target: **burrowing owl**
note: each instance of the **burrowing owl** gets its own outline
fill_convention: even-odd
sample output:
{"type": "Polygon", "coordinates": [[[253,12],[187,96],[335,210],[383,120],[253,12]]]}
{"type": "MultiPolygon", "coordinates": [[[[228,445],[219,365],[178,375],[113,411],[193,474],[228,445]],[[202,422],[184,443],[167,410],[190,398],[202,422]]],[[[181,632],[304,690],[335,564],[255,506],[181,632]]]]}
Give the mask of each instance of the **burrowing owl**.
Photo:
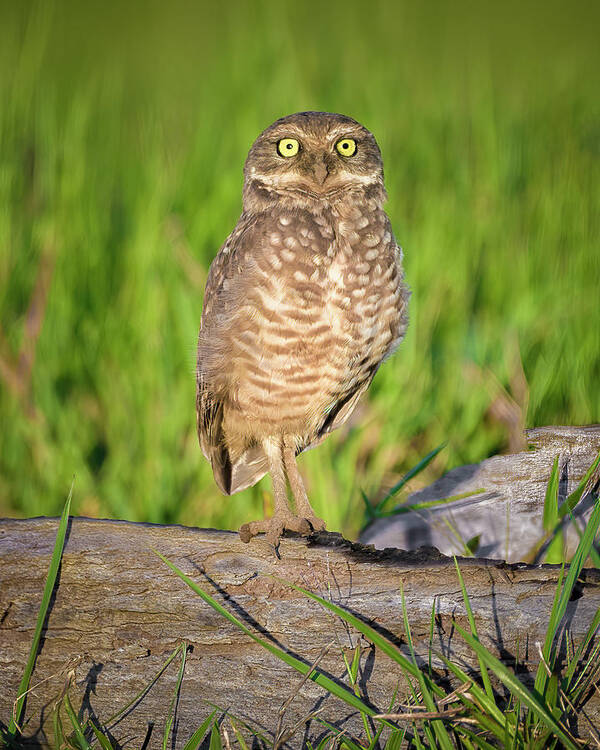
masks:
{"type": "Polygon", "coordinates": [[[274,493],[274,517],[242,525],[240,537],[246,542],[262,531],[275,546],[285,529],[306,534],[326,526],[312,510],[296,462],[297,454],[317,444],[347,420],[384,359],[394,351],[406,331],[409,291],[403,281],[402,254],[382,206],[386,199],[380,151],[373,135],[356,121],[340,114],[304,112],[281,118],[259,135],[249,152],[244,169],[243,210],[240,219],[211,265],[206,287],[198,347],[197,374],[197,409],[199,441],[220,489],[229,495],[255,484],[267,471],[271,474],[274,493]],[[288,506],[286,476],[295,500],[295,514],[288,506]]]}

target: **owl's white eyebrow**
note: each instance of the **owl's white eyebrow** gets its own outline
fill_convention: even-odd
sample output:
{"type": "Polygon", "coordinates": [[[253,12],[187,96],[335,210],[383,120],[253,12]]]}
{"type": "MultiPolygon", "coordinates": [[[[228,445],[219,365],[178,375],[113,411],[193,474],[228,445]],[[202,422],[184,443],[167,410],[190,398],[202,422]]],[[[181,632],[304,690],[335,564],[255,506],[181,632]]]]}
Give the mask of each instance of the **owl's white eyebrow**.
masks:
{"type": "MultiPolygon", "coordinates": [[[[275,176],[256,172],[254,166],[250,171],[253,180],[259,181],[268,186],[282,186],[287,183],[292,184],[298,182],[298,176],[292,173],[288,174],[278,174],[275,176]]],[[[372,175],[362,175],[351,173],[352,181],[366,185],[375,184],[379,182],[379,177],[372,175]]]]}

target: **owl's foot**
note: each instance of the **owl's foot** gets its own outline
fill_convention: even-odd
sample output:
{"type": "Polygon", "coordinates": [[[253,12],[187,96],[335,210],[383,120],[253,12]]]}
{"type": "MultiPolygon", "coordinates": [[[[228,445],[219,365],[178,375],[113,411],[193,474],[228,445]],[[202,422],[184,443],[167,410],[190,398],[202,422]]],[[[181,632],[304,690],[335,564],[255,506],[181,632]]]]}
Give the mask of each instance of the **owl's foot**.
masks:
{"type": "Polygon", "coordinates": [[[304,536],[308,536],[314,531],[319,531],[325,529],[325,524],[323,520],[313,516],[306,518],[300,517],[288,512],[287,514],[278,514],[269,519],[247,523],[242,525],[239,530],[239,534],[242,542],[247,543],[255,536],[261,533],[266,533],[266,541],[277,549],[281,538],[286,530],[294,532],[304,536]]]}

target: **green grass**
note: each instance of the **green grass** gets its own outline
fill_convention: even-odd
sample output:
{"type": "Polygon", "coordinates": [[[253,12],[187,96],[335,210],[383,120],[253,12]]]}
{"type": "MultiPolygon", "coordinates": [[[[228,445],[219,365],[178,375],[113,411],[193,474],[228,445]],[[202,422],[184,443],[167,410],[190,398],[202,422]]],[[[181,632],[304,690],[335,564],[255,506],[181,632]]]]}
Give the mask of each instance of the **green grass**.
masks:
{"type": "Polygon", "coordinates": [[[600,422],[599,180],[598,5],[591,3],[560,4],[375,3],[369,11],[357,0],[295,3],[107,2],[102,4],[34,1],[0,5],[0,515],[58,514],[72,475],[82,514],[232,528],[261,514],[266,481],[225,502],[196,443],[194,419],[194,350],[207,267],[239,215],[242,163],[253,138],[279,115],[308,108],[350,113],[373,130],[383,150],[392,224],[405,251],[407,279],[413,291],[409,332],[398,354],[381,369],[355,423],[300,460],[315,509],[333,527],[354,535],[365,519],[360,489],[376,502],[419,460],[446,440],[447,446],[417,479],[423,484],[454,465],[475,461],[508,446],[511,433],[499,405],[525,425],[600,422]],[[43,289],[42,260],[53,269],[45,307],[43,289]],[[41,312],[39,333],[27,314],[32,298],[41,312]],[[26,354],[36,351],[32,370],[26,354]]]}
{"type": "Polygon", "coordinates": [[[12,716],[7,729],[7,736],[13,739],[22,729],[22,721],[24,706],[31,679],[35,666],[43,630],[62,557],[63,549],[68,525],[72,494],[70,492],[62,512],[52,555],[31,645],[28,657],[14,703],[12,716]]]}

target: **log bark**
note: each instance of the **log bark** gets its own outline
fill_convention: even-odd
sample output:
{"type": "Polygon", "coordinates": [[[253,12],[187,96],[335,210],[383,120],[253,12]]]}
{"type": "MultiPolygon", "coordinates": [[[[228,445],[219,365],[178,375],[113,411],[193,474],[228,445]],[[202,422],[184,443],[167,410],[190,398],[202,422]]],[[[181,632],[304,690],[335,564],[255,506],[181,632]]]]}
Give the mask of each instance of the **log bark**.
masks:
{"type": "MultiPolygon", "coordinates": [[[[60,573],[31,684],[36,688],[27,699],[25,736],[30,747],[47,747],[52,740],[50,709],[64,686],[66,670],[74,665],[75,679],[69,696],[83,719],[92,716],[105,721],[141,691],[179,643],[189,644],[190,650],[178,703],[174,739],[170,746],[180,748],[215,706],[249,723],[272,741],[281,706],[294,694],[282,724],[301,726],[285,746],[299,749],[327,732],[315,719],[304,725],[302,720],[321,708],[320,717],[360,737],[363,731],[356,713],[309,681],[298,688],[300,676],[215,612],[177,578],[151,550],[159,550],[254,631],[311,665],[325,647],[329,647],[318,668],[346,685],[341,651],[349,655],[360,637],[315,602],[308,600],[279,579],[303,586],[343,606],[377,627],[408,655],[401,604],[402,588],[418,656],[427,659],[431,612],[435,612],[433,648],[476,671],[476,658],[454,630],[453,621],[469,628],[453,561],[430,548],[409,552],[392,549],[381,551],[344,540],[337,534],[322,533],[308,539],[284,538],[278,560],[260,537],[245,546],[234,532],[75,518],[71,520],[60,573]]],[[[482,642],[506,664],[519,663],[519,678],[528,680],[540,661],[536,642],[543,642],[559,574],[557,566],[513,565],[485,559],[466,558],[459,560],[482,642]]],[[[0,520],[0,721],[8,724],[33,633],[58,523],[57,519],[0,520]]],[[[173,663],[145,697],[111,731],[116,741],[127,747],[159,747],[178,668],[173,663]]],[[[364,695],[376,709],[386,710],[399,683],[401,700],[407,688],[398,667],[364,641],[360,685],[364,695]]],[[[584,569],[563,621],[575,643],[580,642],[600,605],[600,571],[584,569]]],[[[593,695],[584,711],[595,727],[600,726],[600,700],[593,695]]],[[[588,720],[580,716],[578,729],[583,737],[589,733],[588,720]]]]}

